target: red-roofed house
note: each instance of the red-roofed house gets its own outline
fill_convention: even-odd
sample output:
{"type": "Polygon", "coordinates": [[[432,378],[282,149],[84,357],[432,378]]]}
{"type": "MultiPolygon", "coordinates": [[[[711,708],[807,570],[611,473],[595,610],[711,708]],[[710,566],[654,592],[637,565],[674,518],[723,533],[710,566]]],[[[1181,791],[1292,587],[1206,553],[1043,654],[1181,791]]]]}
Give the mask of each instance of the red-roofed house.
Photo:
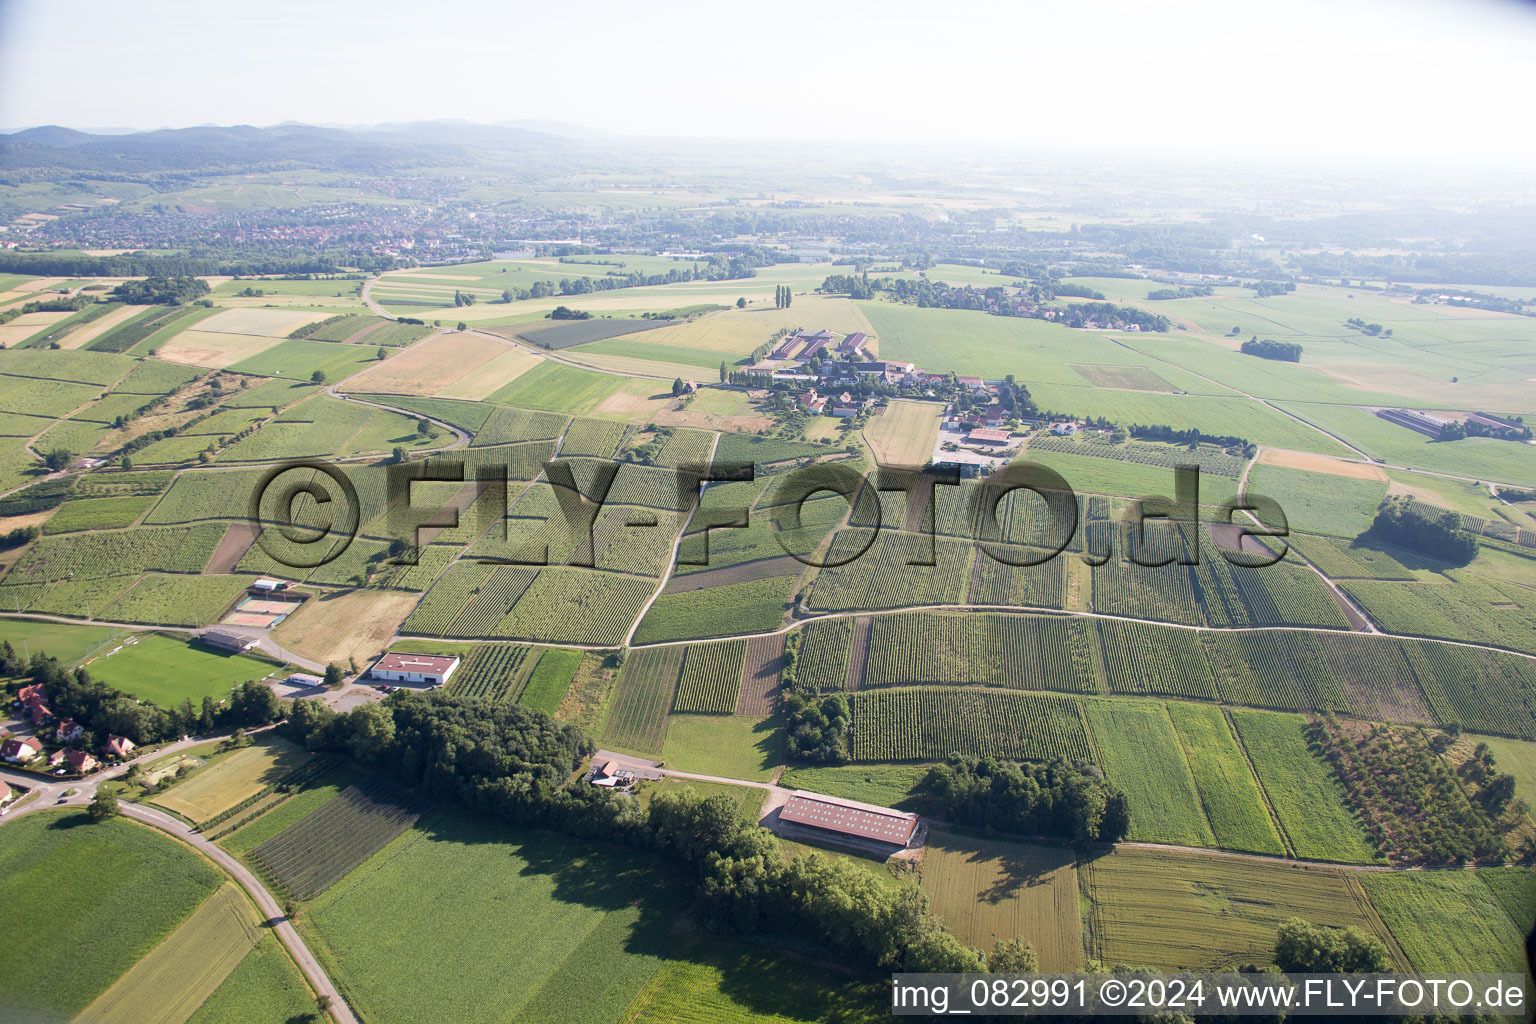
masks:
{"type": "Polygon", "coordinates": [[[41,727],[54,718],[52,711],[40,699],[27,704],[29,716],[35,727],[41,727]]]}
{"type": "Polygon", "coordinates": [[[825,409],[827,403],[827,399],[817,395],[813,389],[801,397],[801,404],[807,411],[814,415],[820,415],[825,409]]]}
{"type": "Polygon", "coordinates": [[[13,738],[0,745],[0,760],[20,764],[29,761],[42,754],[44,745],[34,737],[13,738]]]}
{"type": "Polygon", "coordinates": [[[84,727],[70,719],[65,719],[58,724],[55,735],[56,741],[62,743],[67,743],[79,738],[84,732],[84,727]]]}
{"type": "Polygon", "coordinates": [[[1008,443],[1012,433],[1006,429],[975,428],[969,432],[966,439],[968,443],[974,443],[994,445],[1008,443]]]}
{"type": "Polygon", "coordinates": [[[99,767],[100,762],[89,752],[73,748],[66,748],[64,752],[63,761],[69,769],[82,775],[90,772],[99,767]]]}
{"type": "Polygon", "coordinates": [[[387,653],[374,663],[369,672],[371,678],[391,681],[423,683],[433,687],[444,685],[459,665],[460,659],[454,656],[440,656],[394,653],[387,653]]]}
{"type": "Polygon", "coordinates": [[[44,684],[39,683],[22,687],[18,692],[17,699],[25,705],[35,700],[46,701],[47,696],[44,684]]]}
{"type": "Polygon", "coordinates": [[[102,745],[101,750],[105,755],[110,757],[125,758],[129,756],[135,747],[134,743],[126,737],[113,735],[109,735],[107,741],[102,745]]]}
{"type": "Polygon", "coordinates": [[[13,796],[9,786],[2,780],[0,780],[0,805],[8,802],[13,796]]]}

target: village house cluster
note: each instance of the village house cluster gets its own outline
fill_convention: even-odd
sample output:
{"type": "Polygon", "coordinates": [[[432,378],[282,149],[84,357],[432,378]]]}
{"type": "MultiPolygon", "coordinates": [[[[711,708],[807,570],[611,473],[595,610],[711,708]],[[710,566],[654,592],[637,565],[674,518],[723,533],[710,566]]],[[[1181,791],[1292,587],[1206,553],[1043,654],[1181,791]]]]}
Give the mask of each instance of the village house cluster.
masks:
{"type": "Polygon", "coordinates": [[[12,736],[0,743],[0,761],[43,771],[41,761],[46,755],[46,768],[57,775],[86,775],[100,767],[104,760],[119,761],[129,759],[136,745],[125,736],[108,735],[97,750],[100,758],[80,745],[86,733],[84,727],[70,718],[58,718],[50,708],[45,685],[38,683],[20,688],[15,702],[20,715],[31,723],[34,734],[26,736],[12,736]],[[54,748],[50,753],[43,737],[51,737],[54,748]]]}

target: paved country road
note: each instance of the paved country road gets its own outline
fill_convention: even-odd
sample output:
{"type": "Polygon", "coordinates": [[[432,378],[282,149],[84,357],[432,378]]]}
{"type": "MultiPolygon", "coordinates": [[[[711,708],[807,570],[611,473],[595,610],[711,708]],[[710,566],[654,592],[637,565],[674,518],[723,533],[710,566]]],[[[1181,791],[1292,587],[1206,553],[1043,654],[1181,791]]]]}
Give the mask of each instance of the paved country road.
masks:
{"type": "Polygon", "coordinates": [[[329,1013],[338,1024],[358,1024],[357,1020],[336,988],[274,899],[257,878],[235,858],[172,816],[138,804],[120,800],[118,806],[125,816],[156,828],[191,846],[216,863],[246,889],[308,980],[312,989],[321,996],[329,998],[329,1013]]]}
{"type": "MultiPolygon", "coordinates": [[[[117,805],[124,816],[164,832],[190,846],[214,862],[246,890],[305,975],[313,991],[330,999],[329,1014],[339,1024],[359,1024],[356,1017],[278,904],[261,882],[237,859],[170,814],[122,799],[117,805]]],[[[214,736],[191,738],[165,745],[132,761],[95,774],[87,779],[47,781],[33,775],[0,769],[0,778],[12,785],[25,787],[30,791],[25,805],[9,810],[0,823],[31,813],[63,807],[79,810],[92,801],[101,783],[126,772],[128,764],[158,759],[181,750],[224,738],[214,736]]],[[[250,731],[260,733],[272,727],[250,731]]]]}

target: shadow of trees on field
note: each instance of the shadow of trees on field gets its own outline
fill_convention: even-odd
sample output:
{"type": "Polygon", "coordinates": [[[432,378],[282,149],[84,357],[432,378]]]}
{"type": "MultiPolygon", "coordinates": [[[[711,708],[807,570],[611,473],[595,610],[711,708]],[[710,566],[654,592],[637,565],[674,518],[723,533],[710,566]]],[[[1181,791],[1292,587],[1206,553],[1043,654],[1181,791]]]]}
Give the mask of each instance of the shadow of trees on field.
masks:
{"type": "MultiPolygon", "coordinates": [[[[422,817],[415,827],[431,841],[465,845],[504,844],[510,869],[519,859],[518,875],[552,882],[552,899],[606,912],[637,911],[639,916],[629,928],[623,944],[624,953],[660,958],[665,965],[687,963],[719,972],[719,991],[754,1013],[841,1023],[868,1020],[871,1012],[883,1005],[873,977],[862,975],[821,957],[817,935],[747,937],[706,934],[692,914],[697,898],[688,869],[667,863],[645,851],[531,828],[514,827],[455,808],[443,807],[422,817]]],[[[485,908],[488,923],[497,913],[493,902],[485,908]]],[[[656,994],[665,999],[665,986],[656,994]]]]}

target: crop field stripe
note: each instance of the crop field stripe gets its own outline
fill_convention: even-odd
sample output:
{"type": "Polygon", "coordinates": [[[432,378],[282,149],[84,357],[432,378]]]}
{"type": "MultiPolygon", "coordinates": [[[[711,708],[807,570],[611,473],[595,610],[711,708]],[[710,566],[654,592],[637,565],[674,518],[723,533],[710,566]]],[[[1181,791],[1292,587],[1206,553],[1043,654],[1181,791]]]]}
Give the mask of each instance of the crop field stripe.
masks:
{"type": "Polygon", "coordinates": [[[785,638],[784,633],[748,638],[744,663],[742,684],[736,711],[738,715],[759,716],[772,714],[777,696],[785,638]]]}
{"type": "Polygon", "coordinates": [[[747,642],[743,639],[718,643],[688,645],[672,710],[680,713],[733,714],[738,703],[747,642]]]}
{"type": "Polygon", "coordinates": [[[1294,846],[1282,823],[1265,786],[1255,766],[1234,720],[1230,709],[1223,707],[1221,711],[1229,729],[1248,767],[1263,803],[1272,827],[1283,846],[1285,855],[1289,857],[1297,857],[1294,846]]]}
{"type": "Polygon", "coordinates": [[[973,687],[908,687],[866,690],[848,695],[853,722],[850,747],[854,761],[913,761],[942,759],[954,753],[1036,760],[1088,758],[1089,742],[1077,701],[1059,696],[973,687]]]}
{"type": "Polygon", "coordinates": [[[80,1019],[97,1024],[180,1024],[193,1015],[263,937],[260,918],[242,890],[232,882],[225,882],[161,944],[153,949],[85,1010],[80,1019]]]}
{"type": "Polygon", "coordinates": [[[1197,793],[1218,845],[1225,848],[1281,855],[1285,848],[1273,826],[1261,789],[1222,709],[1208,705],[1168,701],[1165,706],[1194,779],[1197,793]]]}
{"type": "Polygon", "coordinates": [[[675,647],[635,650],[630,654],[621,673],[603,736],[604,744],[659,754],[665,740],[668,712],[672,705],[683,663],[686,647],[675,647]]]}
{"type": "Polygon", "coordinates": [[[251,851],[251,856],[286,891],[299,900],[313,899],[413,825],[426,806],[418,796],[379,776],[371,776],[355,784],[251,851]]]}

